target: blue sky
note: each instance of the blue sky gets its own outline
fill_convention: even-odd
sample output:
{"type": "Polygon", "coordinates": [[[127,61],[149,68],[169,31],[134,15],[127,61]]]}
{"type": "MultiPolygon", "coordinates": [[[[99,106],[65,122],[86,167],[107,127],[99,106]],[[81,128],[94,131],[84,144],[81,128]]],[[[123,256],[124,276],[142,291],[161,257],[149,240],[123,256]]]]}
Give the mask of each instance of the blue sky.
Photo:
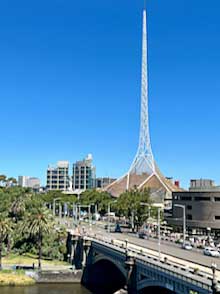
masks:
{"type": "MultiPolygon", "coordinates": [[[[0,119],[1,129],[0,162],[0,172],[12,176],[24,175],[39,176],[44,182],[47,165],[58,160],[67,160],[73,162],[84,157],[88,152],[93,154],[98,176],[119,176],[128,169],[137,149],[139,126],[141,56],[141,29],[143,1],[119,0],[100,1],[49,0],[45,1],[8,0],[0,2],[0,94],[1,110],[0,119]]],[[[155,158],[161,170],[165,175],[180,179],[183,186],[187,187],[190,179],[204,177],[213,179],[220,183],[220,134],[219,130],[220,120],[220,21],[219,16],[220,4],[219,0],[206,1],[190,0],[171,0],[165,1],[149,0],[147,4],[148,12],[149,74],[149,92],[150,126],[152,145],[155,158]]]]}

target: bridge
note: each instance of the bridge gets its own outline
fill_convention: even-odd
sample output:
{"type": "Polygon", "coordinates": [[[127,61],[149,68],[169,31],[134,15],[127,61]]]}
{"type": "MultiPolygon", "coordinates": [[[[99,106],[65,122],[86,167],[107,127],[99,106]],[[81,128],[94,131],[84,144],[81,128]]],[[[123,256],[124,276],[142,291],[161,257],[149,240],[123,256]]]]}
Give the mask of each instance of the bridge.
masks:
{"type": "Polygon", "coordinates": [[[142,249],[137,249],[137,246],[133,246],[126,241],[112,240],[107,240],[101,239],[95,236],[89,237],[71,236],[72,256],[76,268],[82,268],[83,272],[82,283],[95,294],[103,293],[110,294],[114,293],[124,288],[125,293],[132,294],[156,293],[165,294],[204,294],[219,293],[217,290],[217,282],[214,273],[213,277],[199,271],[190,269],[182,266],[177,263],[165,259],[161,260],[160,259],[145,253],[142,249]]]}

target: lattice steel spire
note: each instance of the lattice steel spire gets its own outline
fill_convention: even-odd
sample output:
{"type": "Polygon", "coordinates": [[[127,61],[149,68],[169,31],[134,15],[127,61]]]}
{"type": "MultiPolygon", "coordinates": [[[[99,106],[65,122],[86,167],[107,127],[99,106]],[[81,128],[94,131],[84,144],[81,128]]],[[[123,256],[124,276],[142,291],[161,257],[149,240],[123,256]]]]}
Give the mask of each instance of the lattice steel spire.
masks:
{"type": "MultiPolygon", "coordinates": [[[[147,51],[147,26],[146,15],[146,11],[144,8],[143,15],[143,22],[142,45],[142,68],[141,91],[141,114],[140,129],[139,144],[136,156],[130,168],[129,173],[134,173],[139,174],[146,173],[151,174],[155,172],[155,164],[153,155],[151,147],[149,129],[148,106],[148,84],[147,51]]],[[[127,186],[129,186],[129,175],[128,180],[127,186]]]]}
{"type": "MultiPolygon", "coordinates": [[[[147,23],[146,8],[144,8],[143,15],[142,50],[142,62],[141,85],[141,107],[140,130],[139,143],[136,155],[131,165],[129,170],[126,174],[119,178],[115,181],[107,186],[106,189],[112,196],[117,197],[127,190],[135,188],[140,189],[145,188],[149,188],[153,201],[160,203],[165,203],[166,195],[170,195],[168,197],[169,200],[172,191],[178,191],[177,187],[172,184],[172,182],[167,180],[162,174],[155,163],[151,147],[149,128],[148,105],[148,84],[147,49],[147,23]]],[[[165,204],[171,206],[169,201],[165,204]]]]}

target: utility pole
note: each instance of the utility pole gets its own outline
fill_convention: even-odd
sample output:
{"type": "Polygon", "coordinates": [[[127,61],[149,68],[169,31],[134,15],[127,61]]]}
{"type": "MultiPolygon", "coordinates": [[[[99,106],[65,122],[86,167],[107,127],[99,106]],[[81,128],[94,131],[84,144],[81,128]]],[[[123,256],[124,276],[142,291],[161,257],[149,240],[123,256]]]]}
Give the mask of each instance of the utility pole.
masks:
{"type": "Polygon", "coordinates": [[[161,239],[160,224],[160,217],[161,209],[162,208],[158,207],[158,257],[160,262],[161,258],[161,239]]]}
{"type": "Polygon", "coordinates": [[[110,233],[110,203],[108,203],[108,233],[110,233]]]}

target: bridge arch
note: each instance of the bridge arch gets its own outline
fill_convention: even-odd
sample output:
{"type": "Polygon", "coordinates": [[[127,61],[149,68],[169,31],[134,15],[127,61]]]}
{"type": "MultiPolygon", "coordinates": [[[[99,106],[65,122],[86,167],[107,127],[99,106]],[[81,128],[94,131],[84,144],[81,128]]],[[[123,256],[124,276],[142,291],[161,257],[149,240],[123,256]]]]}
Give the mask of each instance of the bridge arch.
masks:
{"type": "Polygon", "coordinates": [[[126,270],[118,263],[112,259],[105,256],[100,255],[96,257],[93,263],[89,266],[89,272],[88,279],[86,283],[86,285],[91,291],[95,293],[100,294],[106,293],[107,294],[111,294],[122,288],[126,285],[126,270]]]}
{"type": "Polygon", "coordinates": [[[127,278],[127,272],[125,268],[126,267],[123,267],[121,262],[120,261],[116,261],[116,260],[110,257],[106,256],[102,254],[100,254],[96,256],[93,262],[93,264],[94,264],[103,260],[109,261],[109,262],[113,264],[118,268],[125,278],[126,280],[127,278]]]}
{"type": "Polygon", "coordinates": [[[144,280],[138,283],[138,293],[141,294],[153,294],[157,293],[164,294],[175,294],[175,292],[173,290],[171,285],[165,284],[160,282],[156,280],[144,280]]]}

